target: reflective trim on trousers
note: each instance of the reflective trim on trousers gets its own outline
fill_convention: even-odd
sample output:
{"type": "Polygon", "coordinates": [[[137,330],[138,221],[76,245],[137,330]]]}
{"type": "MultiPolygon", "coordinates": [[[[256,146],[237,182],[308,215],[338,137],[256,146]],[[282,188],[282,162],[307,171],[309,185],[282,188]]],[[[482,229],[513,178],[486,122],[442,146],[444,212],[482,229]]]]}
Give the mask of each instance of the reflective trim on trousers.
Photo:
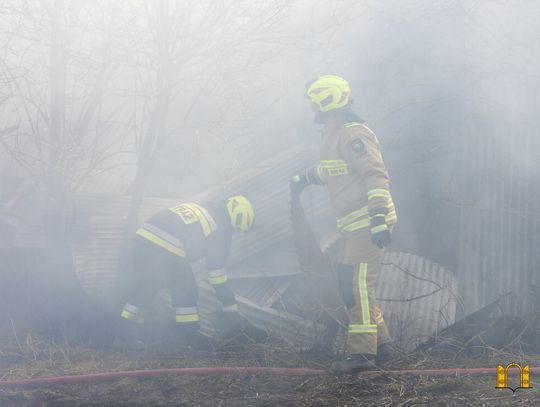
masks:
{"type": "Polygon", "coordinates": [[[348,332],[351,333],[377,333],[377,325],[369,324],[349,324],[348,328],[348,332]]]}
{"type": "Polygon", "coordinates": [[[199,318],[198,311],[197,307],[176,307],[175,310],[176,315],[175,319],[177,323],[184,323],[195,322],[199,321],[199,318]]]}
{"type": "Polygon", "coordinates": [[[144,318],[142,314],[142,310],[140,308],[129,303],[126,303],[121,313],[121,317],[126,319],[137,323],[141,323],[144,322],[144,318]]]}
{"type": "Polygon", "coordinates": [[[367,277],[367,273],[368,263],[360,263],[358,267],[358,284],[359,294],[362,316],[362,320],[363,324],[371,325],[369,302],[368,298],[367,277]]]}
{"type": "Polygon", "coordinates": [[[225,283],[228,279],[228,278],[225,267],[224,268],[220,269],[213,270],[208,272],[210,283],[213,285],[217,285],[225,283]]]}

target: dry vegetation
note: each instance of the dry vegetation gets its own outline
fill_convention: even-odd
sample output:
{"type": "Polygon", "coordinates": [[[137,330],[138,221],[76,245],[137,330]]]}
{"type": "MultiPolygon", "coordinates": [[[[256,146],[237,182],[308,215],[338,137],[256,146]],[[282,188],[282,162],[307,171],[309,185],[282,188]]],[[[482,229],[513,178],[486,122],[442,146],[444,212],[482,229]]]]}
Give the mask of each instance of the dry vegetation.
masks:
{"type": "MultiPolygon", "coordinates": [[[[148,378],[132,378],[99,383],[18,388],[6,386],[0,386],[0,406],[253,406],[357,406],[361,405],[386,406],[474,406],[537,405],[540,401],[539,384],[533,374],[531,378],[533,389],[519,390],[514,394],[509,390],[496,390],[494,376],[474,377],[422,377],[383,375],[375,377],[349,376],[303,376],[235,375],[193,376],[163,376],[148,378]]],[[[327,357],[302,354],[288,350],[284,345],[258,345],[235,352],[195,353],[184,348],[160,345],[141,350],[93,349],[82,346],[52,345],[28,338],[25,344],[2,346],[0,356],[2,380],[60,375],[75,375],[98,372],[158,368],[217,366],[270,366],[324,368],[330,363],[327,357]]],[[[492,353],[476,357],[435,358],[427,353],[405,356],[390,365],[385,365],[384,369],[466,367],[493,366],[513,360],[526,360],[531,366],[540,365],[540,358],[492,353]]]]}

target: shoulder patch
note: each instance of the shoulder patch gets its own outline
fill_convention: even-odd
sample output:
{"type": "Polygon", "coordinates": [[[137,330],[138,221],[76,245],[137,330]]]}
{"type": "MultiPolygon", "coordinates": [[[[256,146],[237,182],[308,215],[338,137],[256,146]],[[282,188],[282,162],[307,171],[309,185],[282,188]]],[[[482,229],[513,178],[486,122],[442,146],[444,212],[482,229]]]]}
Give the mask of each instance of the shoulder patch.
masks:
{"type": "Polygon", "coordinates": [[[364,143],[358,138],[354,138],[354,139],[350,141],[349,145],[352,152],[358,157],[362,156],[366,151],[366,149],[364,143]]]}

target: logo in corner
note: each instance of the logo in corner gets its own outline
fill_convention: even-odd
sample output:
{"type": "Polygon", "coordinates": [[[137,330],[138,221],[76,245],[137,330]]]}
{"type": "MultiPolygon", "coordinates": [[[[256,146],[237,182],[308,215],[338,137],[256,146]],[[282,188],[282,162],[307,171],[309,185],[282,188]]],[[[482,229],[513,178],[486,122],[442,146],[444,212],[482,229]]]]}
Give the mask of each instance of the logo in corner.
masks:
{"type": "Polygon", "coordinates": [[[530,370],[529,365],[521,366],[519,363],[511,362],[504,367],[503,365],[497,365],[497,384],[496,388],[501,389],[510,389],[513,393],[518,389],[527,389],[531,388],[530,383],[530,370]],[[519,386],[514,388],[508,386],[508,370],[513,367],[517,368],[519,371],[519,386]]]}

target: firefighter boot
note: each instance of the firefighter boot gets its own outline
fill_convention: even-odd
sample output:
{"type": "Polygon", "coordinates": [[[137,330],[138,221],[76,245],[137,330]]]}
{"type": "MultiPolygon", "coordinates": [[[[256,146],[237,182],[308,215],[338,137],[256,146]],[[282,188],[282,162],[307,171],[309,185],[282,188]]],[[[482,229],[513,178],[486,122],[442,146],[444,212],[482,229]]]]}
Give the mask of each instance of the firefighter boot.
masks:
{"type": "Polygon", "coordinates": [[[395,357],[396,353],[395,349],[391,342],[388,342],[381,345],[377,348],[377,354],[375,360],[378,363],[383,363],[387,362],[391,360],[395,357]]]}
{"type": "Polygon", "coordinates": [[[176,324],[176,336],[177,340],[180,345],[189,347],[193,350],[200,351],[211,351],[215,349],[215,344],[212,339],[202,334],[199,330],[199,322],[193,323],[176,324]]]}
{"type": "Polygon", "coordinates": [[[117,325],[115,329],[115,338],[112,344],[113,347],[117,347],[125,349],[142,349],[145,345],[142,339],[142,324],[120,317],[118,321],[117,325]]]}
{"type": "Polygon", "coordinates": [[[351,354],[348,358],[343,361],[336,362],[332,363],[330,370],[335,374],[352,374],[368,370],[377,369],[374,363],[375,355],[365,354],[351,354]]]}

